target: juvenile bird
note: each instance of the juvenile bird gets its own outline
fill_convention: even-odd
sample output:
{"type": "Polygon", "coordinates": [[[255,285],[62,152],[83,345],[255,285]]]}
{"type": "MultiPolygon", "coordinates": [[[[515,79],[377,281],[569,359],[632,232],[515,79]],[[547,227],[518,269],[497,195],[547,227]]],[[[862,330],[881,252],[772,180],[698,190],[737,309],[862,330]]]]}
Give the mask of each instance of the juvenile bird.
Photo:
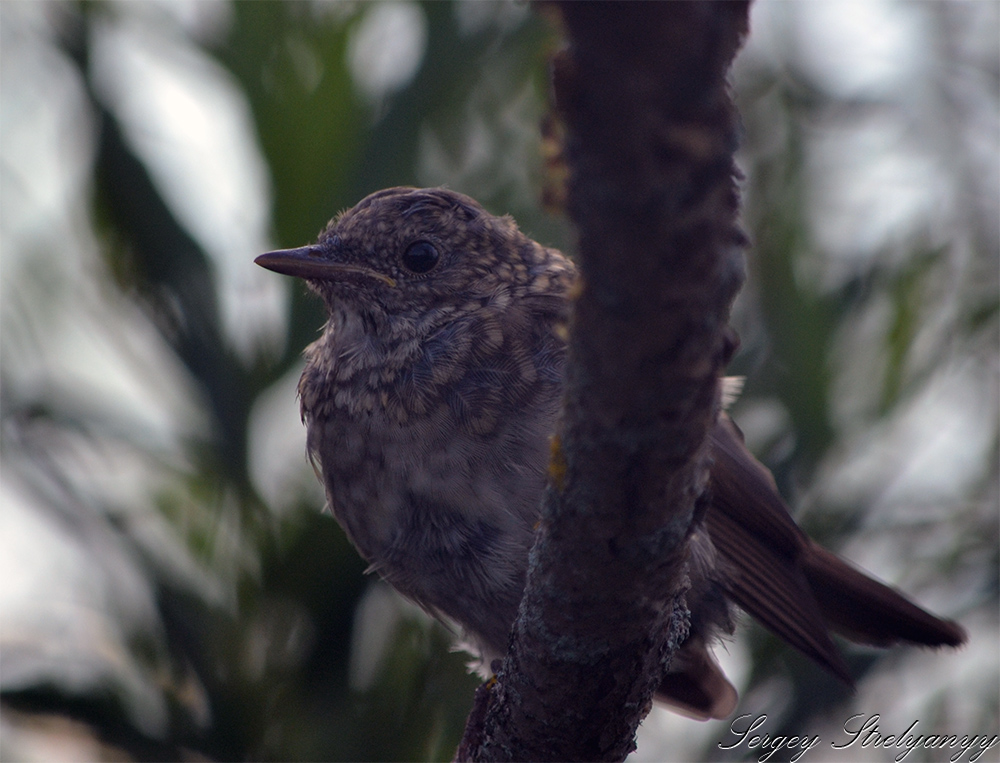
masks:
{"type": "MultiPolygon", "coordinates": [[[[529,553],[545,487],[550,437],[556,429],[564,381],[565,330],[576,269],[565,256],[526,237],[509,217],[492,216],[471,198],[445,189],[390,188],[371,195],[330,222],[314,245],[262,254],[255,262],[275,272],[302,278],[324,301],[330,317],[320,338],[306,349],[306,366],[298,387],[308,450],[324,482],[330,508],[372,570],[435,617],[460,626],[469,645],[485,662],[503,655],[524,587],[529,553]]],[[[689,540],[691,631],[659,686],[658,698],[697,718],[723,718],[735,708],[736,693],[715,662],[708,645],[719,631],[732,632],[730,605],[737,604],[784,640],[850,685],[852,678],[829,634],[831,630],[857,642],[882,646],[903,642],[935,646],[963,644],[966,635],[959,625],[933,616],[812,541],[793,521],[768,471],[745,448],[740,433],[724,413],[712,431],[711,503],[689,540]]]]}

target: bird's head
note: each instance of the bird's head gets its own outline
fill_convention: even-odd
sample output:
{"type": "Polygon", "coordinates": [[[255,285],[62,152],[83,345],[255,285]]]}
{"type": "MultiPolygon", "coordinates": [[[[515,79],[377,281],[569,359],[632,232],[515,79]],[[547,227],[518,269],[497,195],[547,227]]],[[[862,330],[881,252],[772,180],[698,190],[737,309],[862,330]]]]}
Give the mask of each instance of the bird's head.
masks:
{"type": "Polygon", "coordinates": [[[562,278],[572,266],[553,250],[544,249],[520,232],[512,218],[493,216],[468,196],[440,188],[423,189],[400,187],[375,192],[331,221],[314,245],[270,252],[257,256],[256,263],[275,272],[302,278],[324,299],[330,312],[347,311],[362,316],[375,327],[388,318],[424,321],[436,315],[444,317],[500,299],[516,298],[521,293],[551,287],[552,278],[562,278]]]}

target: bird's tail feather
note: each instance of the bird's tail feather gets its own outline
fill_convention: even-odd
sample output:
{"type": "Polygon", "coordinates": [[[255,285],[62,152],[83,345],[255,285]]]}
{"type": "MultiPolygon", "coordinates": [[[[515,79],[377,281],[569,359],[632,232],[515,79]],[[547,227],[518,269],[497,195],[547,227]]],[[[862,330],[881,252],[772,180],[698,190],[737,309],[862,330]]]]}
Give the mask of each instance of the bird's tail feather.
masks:
{"type": "Polygon", "coordinates": [[[706,514],[707,530],[725,568],[721,577],[730,598],[767,628],[851,686],[853,682],[840,653],[828,634],[829,629],[859,643],[884,646],[902,642],[934,646],[958,646],[967,637],[960,625],[928,613],[891,588],[870,578],[847,562],[813,542],[795,523],[778,493],[770,473],[745,449],[739,429],[723,414],[712,432],[713,458],[711,507],[706,514]]]}
{"type": "Polygon", "coordinates": [[[902,642],[931,646],[958,646],[966,640],[965,630],[955,622],[938,618],[912,603],[896,590],[872,579],[841,558],[812,542],[802,558],[802,569],[818,602],[824,617],[834,631],[855,642],[883,647],[902,642]]]}

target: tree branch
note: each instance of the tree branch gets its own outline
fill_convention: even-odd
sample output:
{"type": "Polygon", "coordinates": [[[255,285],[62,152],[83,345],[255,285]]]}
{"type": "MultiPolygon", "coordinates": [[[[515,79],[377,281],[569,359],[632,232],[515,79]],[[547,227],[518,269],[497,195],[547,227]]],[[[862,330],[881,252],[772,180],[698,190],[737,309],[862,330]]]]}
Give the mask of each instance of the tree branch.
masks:
{"type": "Polygon", "coordinates": [[[560,3],[569,46],[554,62],[556,103],[567,125],[568,207],[578,229],[581,284],[572,324],[563,429],[553,448],[552,477],[532,554],[526,590],[507,655],[495,681],[480,690],[457,758],[472,760],[621,760],[633,749],[635,728],[648,711],[664,666],[687,633],[685,543],[697,500],[706,488],[708,468],[706,436],[717,413],[718,377],[734,346],[727,325],[731,303],[742,281],[744,237],[736,225],[735,113],[724,77],[747,28],[746,3],[560,3]]]}

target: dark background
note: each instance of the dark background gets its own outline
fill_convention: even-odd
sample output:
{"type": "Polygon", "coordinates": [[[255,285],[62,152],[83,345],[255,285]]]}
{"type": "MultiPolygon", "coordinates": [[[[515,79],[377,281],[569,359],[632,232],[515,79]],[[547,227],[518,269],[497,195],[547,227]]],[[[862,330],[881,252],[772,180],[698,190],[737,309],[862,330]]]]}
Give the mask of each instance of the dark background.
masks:
{"type": "MultiPolygon", "coordinates": [[[[559,181],[539,129],[548,110],[547,57],[559,41],[546,19],[517,3],[37,3],[0,3],[0,430],[2,454],[0,533],[0,755],[5,759],[451,759],[476,684],[444,631],[371,577],[330,516],[306,458],[294,394],[302,350],[323,324],[320,306],[300,285],[253,267],[253,256],[269,248],[310,242],[333,214],[383,186],[445,184],[515,218],[533,238],[572,251],[571,231],[539,202],[559,181]]],[[[734,414],[810,533],[969,629],[971,642],[961,653],[845,649],[862,685],[854,698],[753,624],[717,651],[742,696],[739,713],[768,713],[766,732],[837,736],[854,713],[880,713],[883,731],[897,734],[919,719],[921,733],[998,733],[998,306],[1000,157],[998,7],[995,3],[775,3],[754,5],[752,38],[732,77],[744,122],[745,222],[753,240],[749,281],[734,314],[744,344],[731,370],[748,378],[734,414]]],[[[641,729],[636,759],[728,759],[752,753],[745,746],[723,754],[728,722],[695,723],[656,709],[641,729]]],[[[850,759],[823,746],[809,759],[850,759]]]]}

